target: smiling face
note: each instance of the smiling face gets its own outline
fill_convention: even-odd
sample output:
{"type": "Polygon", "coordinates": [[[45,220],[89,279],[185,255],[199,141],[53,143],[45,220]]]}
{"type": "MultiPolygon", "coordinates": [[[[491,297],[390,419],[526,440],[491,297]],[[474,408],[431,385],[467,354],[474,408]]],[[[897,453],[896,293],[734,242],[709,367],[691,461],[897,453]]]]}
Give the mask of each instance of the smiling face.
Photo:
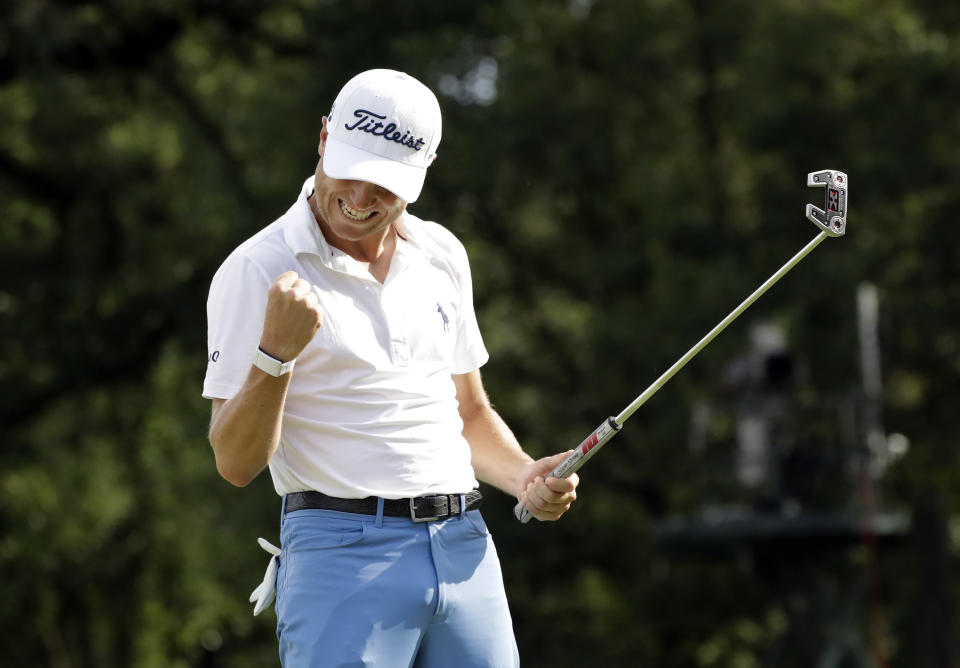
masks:
{"type": "Polygon", "coordinates": [[[311,198],[311,207],[328,243],[352,255],[368,255],[371,250],[375,253],[380,248],[392,225],[406,209],[406,202],[385,188],[365,181],[334,179],[325,174],[322,167],[324,149],[327,135],[326,122],[324,117],[319,149],[320,157],[315,171],[314,194],[311,198]]]}

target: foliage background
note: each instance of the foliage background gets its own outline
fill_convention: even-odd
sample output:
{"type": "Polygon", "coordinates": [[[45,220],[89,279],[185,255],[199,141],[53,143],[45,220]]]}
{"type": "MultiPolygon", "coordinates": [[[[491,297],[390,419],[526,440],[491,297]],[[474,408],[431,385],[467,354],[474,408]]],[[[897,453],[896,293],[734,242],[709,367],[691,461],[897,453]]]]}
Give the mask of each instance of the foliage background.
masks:
{"type": "Polygon", "coordinates": [[[960,365],[958,212],[960,6],[926,0],[675,0],[504,0],[428,2],[211,0],[13,0],[0,6],[0,635],[11,666],[276,666],[272,614],[251,618],[246,598],[266,564],[255,537],[276,538],[278,505],[267,475],[239,490],[218,479],[206,438],[209,404],[199,396],[205,365],[205,299],[210,277],[231,248],[284,211],[315,164],[320,121],[342,83],[364,68],[386,66],[410,72],[437,90],[446,117],[441,155],[413,212],[446,225],[464,241],[472,259],[478,315],[492,359],[483,372],[490,396],[532,455],[573,447],[608,414],[615,413],[814,234],[802,217],[807,171],[842,168],[853,178],[849,234],[823,244],[634,416],[622,435],[582,473],[581,500],[562,523],[521,527],[510,518],[511,499],[489,493],[485,515],[498,541],[524,665],[773,666],[956,666],[959,479],[954,425],[960,365]],[[870,510],[899,511],[911,520],[907,534],[889,542],[865,529],[849,541],[721,542],[724,549],[671,550],[662,537],[671,520],[704,518],[709,509],[745,507],[732,473],[733,409],[723,370],[745,350],[751,321],[783,326],[804,372],[793,433],[820,467],[806,473],[803,513],[868,519],[870,510]],[[854,292],[865,279],[879,289],[884,426],[911,446],[864,495],[848,466],[863,445],[836,426],[860,384],[854,292]],[[688,447],[692,413],[702,405],[715,405],[706,451],[688,447]]]}

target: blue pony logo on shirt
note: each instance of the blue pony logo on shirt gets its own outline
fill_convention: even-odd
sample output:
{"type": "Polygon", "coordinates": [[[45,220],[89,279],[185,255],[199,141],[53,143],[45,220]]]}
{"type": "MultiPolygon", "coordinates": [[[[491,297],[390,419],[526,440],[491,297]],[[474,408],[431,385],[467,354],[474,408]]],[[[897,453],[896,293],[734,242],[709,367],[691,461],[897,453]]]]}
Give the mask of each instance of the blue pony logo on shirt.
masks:
{"type": "Polygon", "coordinates": [[[442,319],[444,331],[449,331],[449,319],[442,307],[442,306],[438,301],[437,307],[437,311],[440,315],[442,319]]]}

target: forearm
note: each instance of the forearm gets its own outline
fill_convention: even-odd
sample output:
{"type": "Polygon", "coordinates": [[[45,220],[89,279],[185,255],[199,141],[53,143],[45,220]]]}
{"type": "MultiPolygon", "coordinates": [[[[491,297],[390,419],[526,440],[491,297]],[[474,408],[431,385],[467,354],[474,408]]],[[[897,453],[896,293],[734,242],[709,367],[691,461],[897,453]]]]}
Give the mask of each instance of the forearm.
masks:
{"type": "Polygon", "coordinates": [[[533,459],[523,451],[513,433],[495,410],[491,406],[487,405],[478,408],[470,414],[464,417],[464,428],[463,433],[471,448],[473,469],[479,480],[488,483],[513,496],[518,497],[524,482],[525,473],[533,459]]]}
{"type": "Polygon", "coordinates": [[[224,401],[215,401],[209,436],[215,455],[218,470],[222,477],[237,486],[246,486],[266,467],[278,446],[280,437],[283,410],[291,374],[274,377],[252,366],[242,389],[231,399],[224,401]]]}
{"type": "Polygon", "coordinates": [[[539,520],[556,520],[565,512],[576,497],[575,489],[578,483],[576,474],[564,479],[550,478],[549,475],[568,453],[558,453],[535,461],[523,451],[514,435],[490,404],[482,385],[478,369],[467,373],[453,376],[457,391],[460,415],[464,425],[463,434],[471,449],[474,472],[479,480],[489,483],[520,500],[539,520]]]}
{"type": "MultiPolygon", "coordinates": [[[[240,392],[228,400],[214,399],[209,438],[215,454],[218,471],[228,481],[239,486],[247,485],[267,466],[279,445],[284,405],[291,378],[291,372],[273,376],[252,365],[240,392]]],[[[313,286],[292,270],[279,275],[269,288],[259,347],[264,352],[282,363],[295,360],[318,332],[322,323],[322,311],[313,286]]]]}

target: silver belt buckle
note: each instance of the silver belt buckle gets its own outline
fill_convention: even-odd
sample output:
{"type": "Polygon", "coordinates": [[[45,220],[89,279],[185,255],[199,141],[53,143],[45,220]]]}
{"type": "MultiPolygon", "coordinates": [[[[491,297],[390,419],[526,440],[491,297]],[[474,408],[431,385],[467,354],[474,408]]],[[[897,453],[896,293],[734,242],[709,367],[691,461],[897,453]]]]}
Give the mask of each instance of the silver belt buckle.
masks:
{"type": "MultiPolygon", "coordinates": [[[[411,518],[413,522],[418,523],[435,521],[441,518],[439,516],[434,516],[418,518],[416,515],[415,505],[415,501],[414,497],[409,499],[410,512],[411,518]]],[[[431,496],[440,496],[438,495],[428,495],[431,496]]],[[[449,499],[448,502],[449,505],[449,499]]]]}

